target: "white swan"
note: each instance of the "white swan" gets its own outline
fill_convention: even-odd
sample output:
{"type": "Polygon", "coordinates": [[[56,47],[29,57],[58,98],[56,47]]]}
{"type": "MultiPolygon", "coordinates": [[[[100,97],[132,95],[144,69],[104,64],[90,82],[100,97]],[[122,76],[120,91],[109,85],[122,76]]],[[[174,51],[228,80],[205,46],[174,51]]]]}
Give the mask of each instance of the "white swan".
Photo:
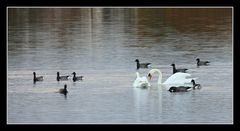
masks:
{"type": "Polygon", "coordinates": [[[133,84],[133,87],[138,88],[146,88],[151,86],[149,82],[148,81],[148,80],[145,76],[141,77],[140,76],[140,75],[137,71],[136,74],[136,79],[133,84]]]}
{"type": "Polygon", "coordinates": [[[162,83],[162,72],[158,69],[153,69],[151,70],[150,70],[147,76],[148,80],[152,80],[151,79],[154,73],[158,73],[159,75],[158,81],[158,85],[160,85],[160,84],[165,86],[169,88],[169,87],[174,86],[190,86],[190,87],[194,85],[190,82],[193,80],[198,79],[196,78],[188,78],[186,77],[191,77],[191,75],[187,73],[178,72],[170,76],[166,81],[162,83]]]}

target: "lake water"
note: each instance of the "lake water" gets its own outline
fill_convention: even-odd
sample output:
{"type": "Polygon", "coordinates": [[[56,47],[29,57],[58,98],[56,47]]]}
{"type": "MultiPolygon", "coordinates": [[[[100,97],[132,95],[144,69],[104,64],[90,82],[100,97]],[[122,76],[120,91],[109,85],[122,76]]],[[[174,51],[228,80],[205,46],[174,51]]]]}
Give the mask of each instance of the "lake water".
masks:
{"type": "MultiPolygon", "coordinates": [[[[118,123],[129,124],[145,123],[149,124],[202,123],[233,123],[233,81],[232,8],[226,8],[164,8],[147,9],[143,8],[8,8],[8,72],[7,95],[7,122],[11,124],[16,123],[20,124],[27,123],[60,123],[64,124],[73,123],[77,124],[86,123],[118,123]],[[157,86],[157,76],[153,76],[152,87],[147,89],[133,88],[132,84],[135,79],[136,66],[135,59],[139,59],[142,62],[152,62],[152,68],[160,69],[163,74],[163,81],[173,74],[171,65],[174,61],[177,68],[189,68],[188,73],[199,78],[195,81],[203,86],[200,90],[178,93],[170,93],[167,89],[157,86]],[[56,82],[56,75],[58,71],[63,75],[69,75],[73,72],[84,76],[84,80],[76,82],[71,80],[56,82]],[[209,66],[196,67],[196,58],[211,61],[209,66]],[[56,92],[67,83],[69,93],[65,96],[56,92]],[[37,72],[37,76],[44,76],[44,81],[33,83],[33,72],[37,72]]],[[[139,73],[143,76],[147,74],[150,69],[140,69],[139,73]]]]}

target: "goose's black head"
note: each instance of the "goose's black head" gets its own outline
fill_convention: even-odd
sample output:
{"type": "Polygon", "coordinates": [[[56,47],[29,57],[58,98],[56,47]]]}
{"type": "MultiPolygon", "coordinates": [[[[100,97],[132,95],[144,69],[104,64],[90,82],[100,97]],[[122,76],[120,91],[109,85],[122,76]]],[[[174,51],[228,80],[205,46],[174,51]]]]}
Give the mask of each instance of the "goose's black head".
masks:
{"type": "Polygon", "coordinates": [[[171,66],[175,66],[175,64],[171,64],[171,66]]]}
{"type": "Polygon", "coordinates": [[[59,75],[59,72],[57,72],[57,75],[59,75]]]}
{"type": "Polygon", "coordinates": [[[176,87],[172,87],[168,90],[171,92],[176,92],[177,90],[177,88],[176,87]]]}
{"type": "Polygon", "coordinates": [[[65,83],[64,88],[65,91],[67,89],[67,85],[65,83]]]}
{"type": "Polygon", "coordinates": [[[34,77],[36,74],[34,71],[33,73],[34,77]]]}
{"type": "Polygon", "coordinates": [[[139,63],[139,60],[137,59],[136,58],[135,62],[139,63]]]}
{"type": "Polygon", "coordinates": [[[195,84],[195,80],[192,79],[191,81],[193,84],[194,86],[195,84]]]}
{"type": "Polygon", "coordinates": [[[71,74],[76,75],[76,73],[74,72],[71,74]]]}
{"type": "Polygon", "coordinates": [[[198,62],[201,60],[198,58],[195,60],[198,62]]]}

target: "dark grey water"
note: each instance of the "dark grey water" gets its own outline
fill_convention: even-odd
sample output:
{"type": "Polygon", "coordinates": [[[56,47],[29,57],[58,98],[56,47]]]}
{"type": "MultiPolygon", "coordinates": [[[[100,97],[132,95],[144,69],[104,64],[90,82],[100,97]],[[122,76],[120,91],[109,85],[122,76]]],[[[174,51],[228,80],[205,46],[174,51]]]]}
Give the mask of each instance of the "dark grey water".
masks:
{"type": "MultiPolygon", "coordinates": [[[[7,111],[8,123],[159,123],[233,123],[233,113],[232,54],[232,8],[204,9],[199,8],[193,9],[165,9],[157,8],[153,9],[119,8],[74,8],[70,9],[50,8],[9,8],[8,13],[8,76],[7,99],[8,105],[7,111]],[[136,66],[135,59],[139,58],[141,62],[151,62],[153,67],[159,69],[163,72],[163,80],[167,79],[172,73],[171,62],[175,63],[177,67],[189,68],[188,73],[198,78],[197,83],[202,84],[202,89],[183,93],[170,93],[165,89],[157,86],[156,77],[152,83],[152,87],[148,89],[133,88],[132,84],[135,78],[136,66]],[[74,72],[85,77],[83,81],[73,83],[73,80],[56,82],[56,71],[64,75],[69,75],[74,72]],[[210,66],[204,66],[197,68],[195,58],[211,61],[210,66]],[[32,77],[33,70],[39,75],[44,76],[44,81],[33,84],[32,77]],[[69,92],[66,96],[56,93],[66,82],[69,92]]],[[[139,69],[140,75],[146,75],[150,69],[139,69]]]]}

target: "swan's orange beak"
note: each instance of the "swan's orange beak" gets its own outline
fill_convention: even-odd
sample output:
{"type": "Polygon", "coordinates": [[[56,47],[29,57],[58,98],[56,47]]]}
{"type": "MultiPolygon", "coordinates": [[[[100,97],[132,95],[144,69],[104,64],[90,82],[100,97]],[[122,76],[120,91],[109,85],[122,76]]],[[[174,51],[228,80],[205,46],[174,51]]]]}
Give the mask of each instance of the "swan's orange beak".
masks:
{"type": "Polygon", "coordinates": [[[152,75],[149,73],[147,77],[148,80],[151,80],[152,79],[152,75]]]}

